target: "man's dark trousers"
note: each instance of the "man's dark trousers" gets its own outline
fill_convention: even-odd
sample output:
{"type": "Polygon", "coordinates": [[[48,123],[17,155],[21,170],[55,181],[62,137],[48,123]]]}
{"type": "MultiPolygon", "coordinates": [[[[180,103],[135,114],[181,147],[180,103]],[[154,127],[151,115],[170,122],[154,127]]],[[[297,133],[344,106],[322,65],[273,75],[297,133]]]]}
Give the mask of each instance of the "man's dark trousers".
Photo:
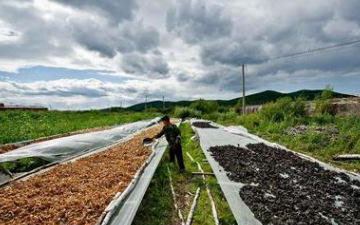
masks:
{"type": "Polygon", "coordinates": [[[175,143],[170,149],[169,154],[170,152],[170,162],[175,162],[175,155],[177,159],[177,160],[180,170],[184,170],[185,168],[183,158],[182,151],[182,147],[180,143],[175,143]]]}

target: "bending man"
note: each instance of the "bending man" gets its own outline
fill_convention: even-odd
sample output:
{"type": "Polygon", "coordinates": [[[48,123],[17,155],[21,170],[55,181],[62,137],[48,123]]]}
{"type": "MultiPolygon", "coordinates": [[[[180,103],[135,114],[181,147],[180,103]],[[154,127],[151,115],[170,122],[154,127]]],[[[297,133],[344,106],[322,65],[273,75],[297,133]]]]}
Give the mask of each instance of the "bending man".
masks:
{"type": "Polygon", "coordinates": [[[181,139],[181,133],[179,129],[176,125],[171,123],[169,117],[167,116],[163,116],[160,121],[162,121],[164,126],[162,130],[156,135],[151,139],[157,139],[161,137],[161,136],[165,134],[166,139],[169,144],[170,148],[170,162],[175,162],[175,157],[176,155],[178,166],[179,164],[180,173],[184,173],[185,169],[182,152],[181,139]]]}

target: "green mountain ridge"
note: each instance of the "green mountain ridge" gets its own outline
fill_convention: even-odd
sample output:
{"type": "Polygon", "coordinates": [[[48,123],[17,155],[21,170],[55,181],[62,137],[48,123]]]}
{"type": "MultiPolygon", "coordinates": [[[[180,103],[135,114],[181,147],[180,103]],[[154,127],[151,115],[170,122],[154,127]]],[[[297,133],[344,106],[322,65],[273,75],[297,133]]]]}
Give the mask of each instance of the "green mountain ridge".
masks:
{"type": "MultiPolygon", "coordinates": [[[[323,90],[301,90],[293,92],[287,93],[283,93],[275,91],[269,90],[257,93],[246,96],[246,105],[255,105],[264,104],[269,102],[274,101],[282,97],[289,97],[294,98],[302,96],[307,100],[315,100],[316,96],[320,95],[323,90]]],[[[238,97],[240,98],[236,98],[228,100],[209,100],[211,101],[215,101],[221,106],[229,107],[234,106],[240,101],[242,101],[242,97],[238,97]]],[[[191,101],[175,101],[177,102],[169,101],[165,101],[165,107],[168,108],[179,106],[185,107],[197,100],[193,100],[191,101]]],[[[164,106],[162,101],[151,101],[146,104],[146,108],[155,108],[160,109],[164,106]]],[[[141,103],[128,107],[125,109],[136,111],[140,111],[145,109],[145,103],[141,103]]],[[[336,98],[343,98],[354,97],[354,96],[346,94],[339,93],[337,92],[333,92],[333,96],[336,98]]]]}

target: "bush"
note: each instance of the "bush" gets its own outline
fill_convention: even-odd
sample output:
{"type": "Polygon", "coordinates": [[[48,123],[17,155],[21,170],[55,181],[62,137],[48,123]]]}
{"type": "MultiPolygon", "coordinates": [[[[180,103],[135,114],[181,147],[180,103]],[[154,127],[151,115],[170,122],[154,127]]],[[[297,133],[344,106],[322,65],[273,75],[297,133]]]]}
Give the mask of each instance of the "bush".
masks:
{"type": "Polygon", "coordinates": [[[333,92],[332,88],[328,87],[322,91],[321,95],[316,98],[315,101],[315,111],[316,113],[325,114],[335,115],[336,113],[335,109],[331,103],[331,99],[333,98],[333,92]]]}
{"type": "Polygon", "coordinates": [[[234,111],[239,114],[243,113],[242,112],[242,104],[239,104],[239,103],[234,106],[234,111]]]}
{"type": "Polygon", "coordinates": [[[216,112],[218,112],[219,106],[217,102],[215,101],[197,100],[199,101],[196,101],[190,105],[190,108],[197,111],[200,111],[201,113],[208,114],[216,112]]]}
{"type": "Polygon", "coordinates": [[[226,113],[230,111],[230,108],[228,107],[222,106],[218,108],[218,112],[221,113],[226,113]]]}
{"type": "Polygon", "coordinates": [[[149,107],[151,108],[146,108],[148,109],[144,110],[144,112],[148,112],[153,113],[160,112],[161,110],[157,108],[153,107],[149,107]]]}
{"type": "Polygon", "coordinates": [[[335,122],[335,117],[327,113],[319,114],[321,113],[318,113],[314,114],[311,118],[312,121],[319,125],[323,125],[333,123],[335,122]]]}
{"type": "Polygon", "coordinates": [[[174,111],[174,116],[178,118],[182,118],[182,119],[190,117],[196,118],[200,118],[201,116],[201,112],[187,107],[176,107],[174,111]]]}
{"type": "Polygon", "coordinates": [[[267,104],[261,109],[260,114],[263,118],[269,121],[275,122],[279,122],[283,121],[288,118],[291,118],[296,117],[294,118],[302,117],[304,116],[306,111],[305,108],[305,104],[303,99],[302,98],[298,98],[294,101],[289,97],[284,97],[286,98],[281,98],[279,99],[275,102],[269,103],[267,104]]]}

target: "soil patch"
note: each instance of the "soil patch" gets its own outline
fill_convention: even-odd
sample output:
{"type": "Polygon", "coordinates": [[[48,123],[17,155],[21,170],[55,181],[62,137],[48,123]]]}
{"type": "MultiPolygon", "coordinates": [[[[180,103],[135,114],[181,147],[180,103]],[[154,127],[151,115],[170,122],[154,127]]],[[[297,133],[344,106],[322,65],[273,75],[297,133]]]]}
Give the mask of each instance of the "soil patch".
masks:
{"type": "Polygon", "coordinates": [[[162,128],[158,126],[149,129],[137,135],[132,139],[107,150],[73,162],[59,165],[42,174],[32,177],[27,180],[14,183],[4,188],[0,189],[0,224],[14,225],[25,224],[29,225],[42,224],[95,224],[98,219],[106,207],[112,200],[116,193],[124,191],[138,170],[143,164],[151,153],[151,148],[143,146],[142,141],[145,137],[155,135],[162,128]]]}
{"type": "Polygon", "coordinates": [[[353,224],[360,224],[360,182],[356,180],[351,180],[347,174],[343,173],[326,170],[317,163],[303,159],[291,152],[282,149],[270,147],[262,143],[260,144],[251,144],[247,145],[248,149],[232,146],[218,146],[210,148],[213,157],[217,160],[227,173],[228,177],[233,181],[248,184],[239,191],[241,197],[254,214],[256,218],[264,224],[270,224],[277,225],[283,224],[292,225],[327,224],[331,225],[336,224],[342,225],[353,224]]]}
{"type": "Polygon", "coordinates": [[[192,124],[192,125],[198,128],[210,128],[217,129],[218,127],[213,126],[208,122],[195,122],[193,123],[192,124]]]}

